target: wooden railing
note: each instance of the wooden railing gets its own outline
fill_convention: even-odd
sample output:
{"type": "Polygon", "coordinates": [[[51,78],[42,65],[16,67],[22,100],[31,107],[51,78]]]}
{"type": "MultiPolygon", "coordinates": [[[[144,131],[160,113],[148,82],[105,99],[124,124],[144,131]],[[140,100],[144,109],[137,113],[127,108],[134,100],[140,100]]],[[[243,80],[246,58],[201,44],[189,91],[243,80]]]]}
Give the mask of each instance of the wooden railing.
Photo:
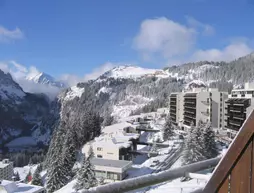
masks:
{"type": "Polygon", "coordinates": [[[204,189],[202,193],[254,193],[254,112],[252,112],[248,119],[244,123],[238,134],[230,146],[228,151],[215,170],[213,175],[204,189]]]}

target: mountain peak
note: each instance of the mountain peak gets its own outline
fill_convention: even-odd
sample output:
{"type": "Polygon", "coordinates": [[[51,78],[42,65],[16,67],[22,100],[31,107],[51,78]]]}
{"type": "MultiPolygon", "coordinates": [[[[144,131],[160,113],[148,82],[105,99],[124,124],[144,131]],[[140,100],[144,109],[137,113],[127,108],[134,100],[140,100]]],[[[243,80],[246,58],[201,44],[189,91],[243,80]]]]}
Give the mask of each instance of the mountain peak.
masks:
{"type": "Polygon", "coordinates": [[[55,78],[54,78],[50,75],[46,73],[42,72],[38,72],[38,73],[30,75],[29,75],[25,78],[30,81],[32,81],[36,83],[47,85],[53,86],[55,87],[62,88],[66,87],[63,83],[56,81],[55,78]]]}

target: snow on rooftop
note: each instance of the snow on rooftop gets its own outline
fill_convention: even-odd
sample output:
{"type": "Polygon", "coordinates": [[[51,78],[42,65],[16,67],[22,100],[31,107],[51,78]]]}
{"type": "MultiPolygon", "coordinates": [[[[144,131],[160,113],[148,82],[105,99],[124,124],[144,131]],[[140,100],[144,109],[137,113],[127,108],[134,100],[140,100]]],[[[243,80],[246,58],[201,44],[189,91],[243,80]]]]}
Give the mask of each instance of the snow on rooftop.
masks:
{"type": "Polygon", "coordinates": [[[23,183],[16,183],[11,181],[3,180],[0,185],[1,186],[5,188],[3,189],[6,189],[8,193],[36,193],[40,191],[44,190],[44,188],[40,186],[30,185],[23,183]]]}
{"type": "Polygon", "coordinates": [[[132,164],[132,161],[120,160],[113,160],[98,158],[93,158],[92,161],[93,165],[98,166],[110,167],[123,168],[127,166],[132,164]]]}
{"type": "Polygon", "coordinates": [[[0,168],[4,168],[8,166],[10,163],[11,162],[5,163],[2,162],[4,161],[0,161],[0,168]]]}
{"type": "Polygon", "coordinates": [[[76,97],[80,98],[84,92],[85,90],[84,88],[76,87],[78,86],[74,86],[70,88],[70,92],[69,90],[66,95],[65,100],[71,100],[75,98],[76,97]]]}
{"type": "Polygon", "coordinates": [[[105,127],[102,131],[103,133],[98,137],[97,137],[92,141],[88,143],[83,147],[85,148],[89,148],[87,147],[91,145],[94,146],[102,146],[106,147],[123,148],[127,148],[132,145],[131,139],[135,139],[139,138],[140,135],[135,133],[125,133],[123,129],[130,126],[134,127],[136,127],[131,124],[126,122],[121,122],[123,123],[119,123],[109,126],[105,127]]]}

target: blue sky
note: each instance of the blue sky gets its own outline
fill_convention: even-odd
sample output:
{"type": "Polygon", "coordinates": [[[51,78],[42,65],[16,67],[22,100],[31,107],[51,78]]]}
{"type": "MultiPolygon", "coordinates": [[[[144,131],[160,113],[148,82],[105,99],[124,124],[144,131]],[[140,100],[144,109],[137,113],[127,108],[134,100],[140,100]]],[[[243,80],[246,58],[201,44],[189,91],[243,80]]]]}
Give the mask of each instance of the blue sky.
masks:
{"type": "Polygon", "coordinates": [[[254,31],[253,23],[254,13],[254,0],[140,0],[130,0],[126,1],[112,0],[103,1],[95,0],[78,0],[74,1],[52,0],[37,1],[29,0],[20,1],[8,0],[0,0],[0,66],[12,65],[13,61],[27,68],[28,73],[31,66],[60,78],[64,73],[66,79],[74,76],[82,79],[94,76],[116,65],[128,63],[151,68],[161,68],[167,65],[177,64],[188,61],[209,60],[230,60],[252,52],[254,31]]]}

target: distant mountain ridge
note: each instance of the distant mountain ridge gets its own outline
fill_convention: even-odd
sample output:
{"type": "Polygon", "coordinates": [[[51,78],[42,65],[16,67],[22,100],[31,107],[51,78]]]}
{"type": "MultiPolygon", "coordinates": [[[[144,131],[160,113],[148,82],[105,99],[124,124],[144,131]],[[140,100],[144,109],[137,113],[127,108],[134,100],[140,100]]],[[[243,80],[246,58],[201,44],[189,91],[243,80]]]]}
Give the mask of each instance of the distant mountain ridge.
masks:
{"type": "MultiPolygon", "coordinates": [[[[116,67],[108,71],[92,81],[78,83],[77,85],[70,88],[63,89],[58,96],[53,105],[45,96],[26,93],[22,89],[18,84],[13,81],[10,75],[0,72],[0,129],[4,131],[5,141],[16,137],[10,134],[14,130],[24,132],[36,137],[39,141],[44,139],[49,136],[57,119],[59,122],[78,121],[82,114],[88,111],[95,111],[105,118],[109,116],[113,116],[115,121],[131,114],[154,111],[158,108],[168,106],[169,98],[170,93],[192,88],[195,87],[211,87],[230,92],[234,86],[238,86],[249,81],[254,81],[254,53],[230,62],[213,62],[205,61],[185,64],[178,66],[174,66],[163,69],[148,69],[136,66],[129,65],[116,67]],[[11,121],[13,117],[20,121],[14,122],[11,121]],[[9,122],[2,122],[7,119],[9,122]]],[[[54,85],[52,77],[44,73],[41,73],[37,75],[29,78],[29,80],[39,84],[54,85]]]]}
{"type": "Polygon", "coordinates": [[[106,72],[100,76],[98,78],[96,81],[101,81],[110,78],[118,79],[116,78],[129,79],[137,79],[145,77],[153,76],[157,76],[168,77],[168,73],[167,72],[162,70],[163,69],[153,69],[143,68],[138,66],[130,65],[121,65],[123,66],[118,66],[106,72]]]}
{"type": "Polygon", "coordinates": [[[40,94],[33,94],[24,92],[22,88],[13,80],[11,75],[0,70],[0,137],[0,153],[3,147],[8,147],[8,143],[17,138],[28,137],[35,143],[48,144],[50,140],[50,136],[52,131],[52,125],[54,125],[57,118],[57,114],[56,104],[50,101],[46,95],[40,94]]]}

